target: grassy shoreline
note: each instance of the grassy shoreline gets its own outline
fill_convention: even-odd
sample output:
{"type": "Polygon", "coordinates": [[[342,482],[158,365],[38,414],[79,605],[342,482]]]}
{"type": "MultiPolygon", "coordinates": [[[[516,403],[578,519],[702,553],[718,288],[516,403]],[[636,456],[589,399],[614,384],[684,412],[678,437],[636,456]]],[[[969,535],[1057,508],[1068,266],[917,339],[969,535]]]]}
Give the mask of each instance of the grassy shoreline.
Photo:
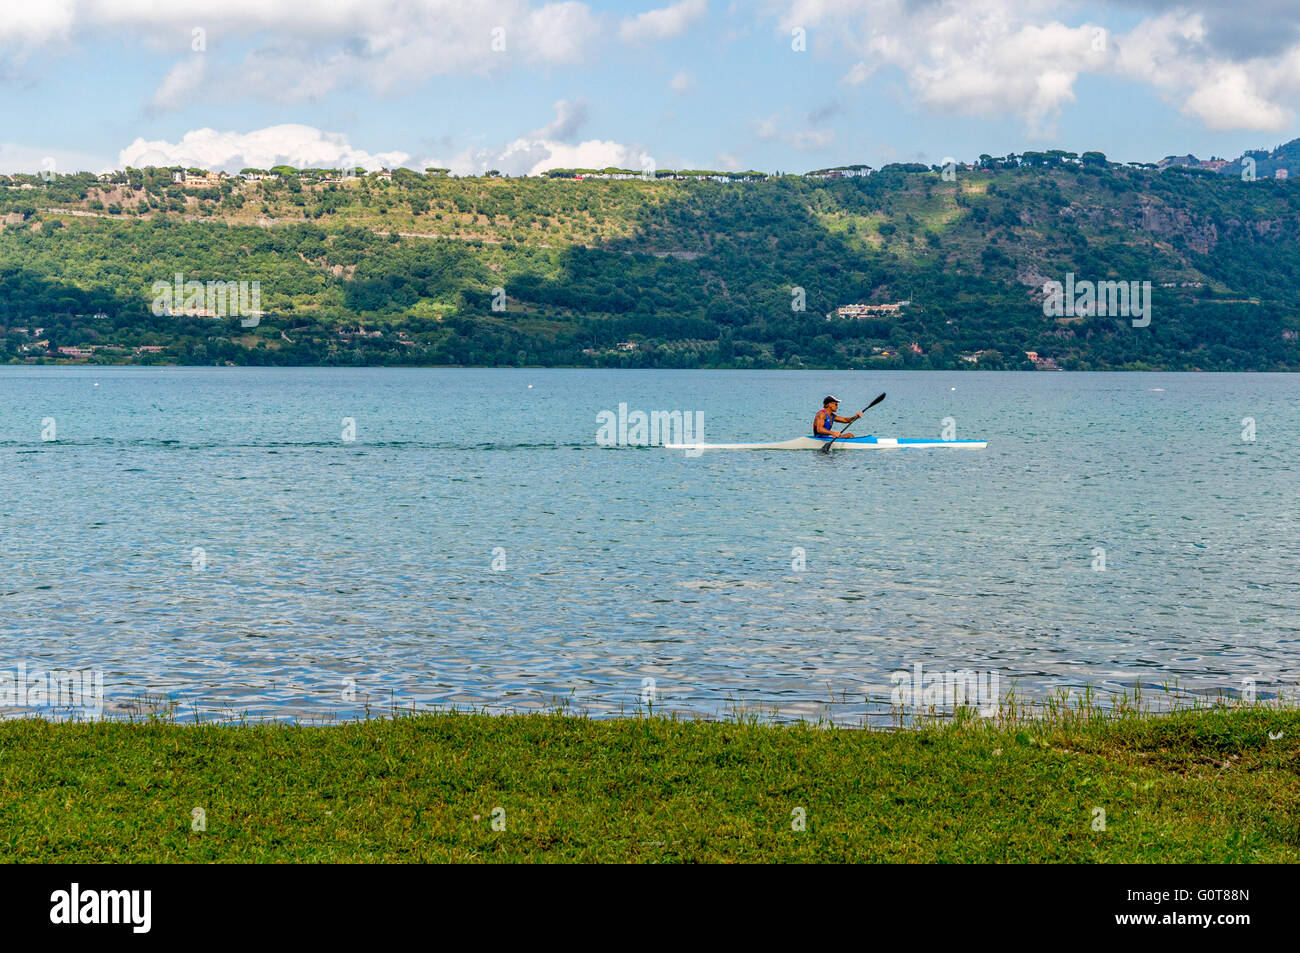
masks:
{"type": "Polygon", "coordinates": [[[13,862],[318,862],[563,861],[638,862],[1295,862],[1300,859],[1300,710],[1258,707],[1171,713],[970,720],[903,733],[642,717],[598,721],[565,715],[428,714],[321,727],[274,724],[56,723],[34,720],[0,721],[0,858],[13,862]]]}

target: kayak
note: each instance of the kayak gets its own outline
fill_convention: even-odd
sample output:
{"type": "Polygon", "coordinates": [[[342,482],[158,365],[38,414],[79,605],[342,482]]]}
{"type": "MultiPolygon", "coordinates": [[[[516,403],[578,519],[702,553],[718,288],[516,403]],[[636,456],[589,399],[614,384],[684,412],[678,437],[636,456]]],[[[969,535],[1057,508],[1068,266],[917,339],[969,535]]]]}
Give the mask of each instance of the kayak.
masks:
{"type": "MultiPolygon", "coordinates": [[[[894,438],[870,436],[836,439],[830,449],[835,450],[927,449],[940,448],[969,449],[985,449],[987,441],[969,440],[946,440],[935,438],[894,438]]],[[[698,443],[684,444],[664,443],[664,449],[697,452],[708,450],[806,450],[821,449],[830,438],[814,437],[799,437],[788,441],[769,443],[748,443],[718,444],[698,443]]]]}

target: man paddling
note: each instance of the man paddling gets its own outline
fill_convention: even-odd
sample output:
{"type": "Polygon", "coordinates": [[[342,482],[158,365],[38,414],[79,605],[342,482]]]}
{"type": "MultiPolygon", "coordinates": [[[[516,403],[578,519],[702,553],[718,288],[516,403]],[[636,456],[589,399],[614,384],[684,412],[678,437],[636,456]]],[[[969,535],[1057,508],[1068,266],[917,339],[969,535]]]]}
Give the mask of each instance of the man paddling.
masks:
{"type": "Polygon", "coordinates": [[[848,424],[862,416],[861,411],[852,417],[841,417],[837,415],[839,401],[833,396],[827,396],[823,402],[823,409],[816,414],[814,420],[814,436],[821,437],[837,437],[850,438],[854,435],[848,432],[837,435],[833,430],[833,425],[837,423],[848,424]]]}

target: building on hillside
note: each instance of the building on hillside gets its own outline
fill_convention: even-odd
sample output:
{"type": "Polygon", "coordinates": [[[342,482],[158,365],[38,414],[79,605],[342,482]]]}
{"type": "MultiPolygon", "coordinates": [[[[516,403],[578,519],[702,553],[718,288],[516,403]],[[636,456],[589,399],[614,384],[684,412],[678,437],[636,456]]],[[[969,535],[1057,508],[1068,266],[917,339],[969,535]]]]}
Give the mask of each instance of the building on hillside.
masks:
{"type": "Polygon", "coordinates": [[[187,171],[175,170],[173,174],[173,183],[182,184],[187,188],[206,188],[219,186],[228,176],[225,172],[204,172],[200,174],[195,174],[187,171]]]}
{"type": "Polygon", "coordinates": [[[160,308],[160,316],[181,317],[197,317],[217,319],[225,316],[213,309],[193,307],[194,308],[173,308],[164,306],[160,308]]]}
{"type": "Polygon", "coordinates": [[[1042,357],[1035,351],[1024,351],[1026,356],[1035,366],[1035,370],[1051,370],[1049,371],[1061,370],[1054,359],[1049,357],[1042,357]]]}
{"type": "Polygon", "coordinates": [[[611,170],[592,172],[576,173],[571,177],[575,181],[590,179],[616,180],[691,181],[710,181],[726,183],[749,182],[768,177],[747,173],[698,172],[666,170],[656,171],[611,170]]]}
{"type": "Polygon", "coordinates": [[[1155,163],[1155,167],[1161,171],[1174,167],[1207,170],[1220,173],[1230,164],[1227,160],[1217,157],[1213,157],[1208,160],[1199,160],[1194,155],[1188,154],[1180,156],[1167,156],[1155,163]]]}
{"type": "Polygon", "coordinates": [[[827,316],[827,320],[832,320],[836,318],[847,320],[865,320],[881,317],[895,316],[900,313],[903,308],[911,304],[910,299],[891,303],[877,304],[868,304],[860,303],[841,306],[832,314],[827,316]]]}
{"type": "Polygon", "coordinates": [[[869,166],[865,165],[855,165],[815,170],[805,174],[803,178],[828,179],[837,179],[841,178],[870,176],[874,170],[869,166]]]}
{"type": "Polygon", "coordinates": [[[367,330],[362,326],[358,326],[355,330],[350,328],[346,329],[342,326],[336,327],[336,337],[342,341],[349,342],[358,339],[375,339],[384,337],[382,330],[367,330]]]}

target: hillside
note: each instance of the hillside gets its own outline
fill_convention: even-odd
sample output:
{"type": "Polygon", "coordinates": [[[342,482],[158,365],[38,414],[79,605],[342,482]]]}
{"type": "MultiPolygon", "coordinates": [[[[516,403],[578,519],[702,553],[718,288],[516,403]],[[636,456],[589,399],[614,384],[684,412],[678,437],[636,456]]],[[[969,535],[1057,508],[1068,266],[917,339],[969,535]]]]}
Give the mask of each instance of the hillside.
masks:
{"type": "Polygon", "coordinates": [[[277,179],[226,178],[209,186],[174,183],[167,169],[128,170],[102,182],[94,176],[14,177],[0,186],[0,361],[148,363],[994,368],[1300,370],[1300,182],[1088,162],[1084,160],[1014,168],[932,170],[910,165],[842,178],[787,176],[747,181],[459,178],[397,170],[391,178],[281,169],[277,179]],[[1150,324],[1136,327],[1129,316],[1044,315],[1043,285],[1073,281],[1151,282],[1150,324]],[[207,317],[154,313],[158,281],[170,287],[179,272],[185,281],[258,283],[261,316],[207,317]],[[826,318],[840,306],[911,302],[849,318],[826,318]]]}

